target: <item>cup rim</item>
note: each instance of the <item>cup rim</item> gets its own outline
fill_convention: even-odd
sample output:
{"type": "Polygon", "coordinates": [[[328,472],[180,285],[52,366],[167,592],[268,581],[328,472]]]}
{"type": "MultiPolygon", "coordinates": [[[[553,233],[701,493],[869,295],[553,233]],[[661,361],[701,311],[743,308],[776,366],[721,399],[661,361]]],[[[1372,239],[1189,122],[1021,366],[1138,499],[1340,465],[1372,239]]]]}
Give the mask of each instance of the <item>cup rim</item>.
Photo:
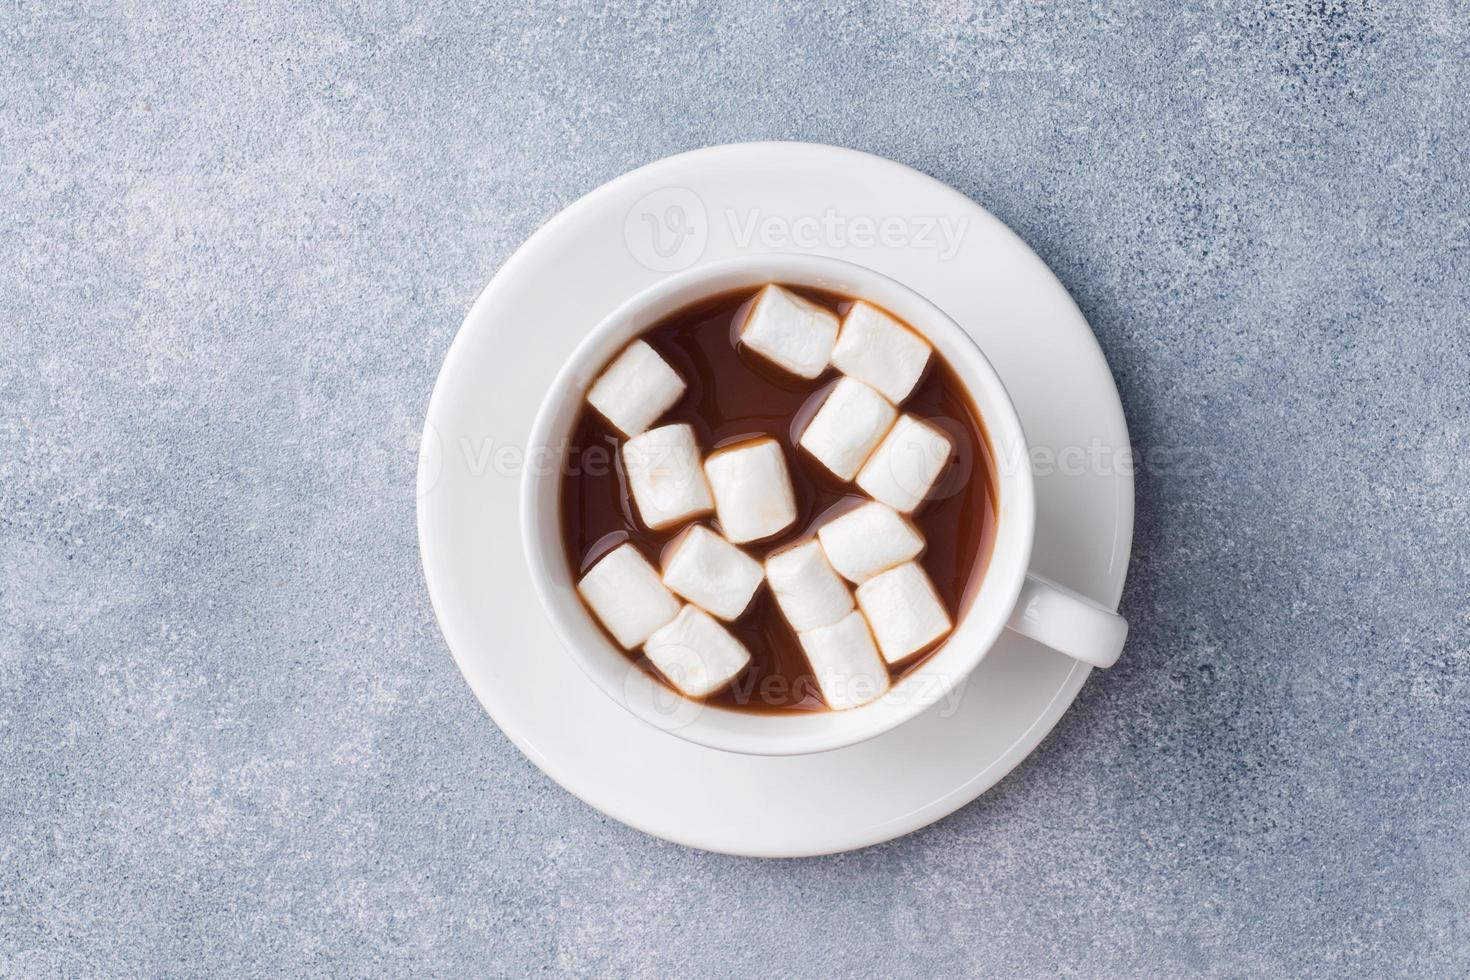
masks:
{"type": "Polygon", "coordinates": [[[973,337],[921,293],[883,273],[847,260],[801,253],[766,253],[705,262],[666,276],[623,301],[594,326],[566,359],[538,408],[528,437],[528,454],[555,460],[557,465],[528,467],[521,480],[520,515],[523,548],[532,585],[565,650],[582,672],[612,700],[648,724],[695,743],[723,751],[761,755],[799,755],[834,750],[874,738],[937,706],[961,686],[996,643],[1018,598],[1028,570],[1034,537],[1035,499],[1026,438],[1009,392],[973,337]],[[658,320],[705,295],[766,282],[838,286],[838,291],[881,303],[922,333],[958,374],[986,429],[997,466],[997,530],[989,559],[975,595],[938,649],[882,697],[858,708],[787,715],[736,711],[683,698],[653,678],[607,638],[577,594],[564,555],[560,522],[560,465],[567,433],[590,383],[620,349],[658,320]],[[750,280],[742,285],[716,284],[730,278],[750,280]],[[673,713],[658,704],[671,699],[678,702],[673,713]],[[874,288],[853,288],[853,279],[874,288]]]}

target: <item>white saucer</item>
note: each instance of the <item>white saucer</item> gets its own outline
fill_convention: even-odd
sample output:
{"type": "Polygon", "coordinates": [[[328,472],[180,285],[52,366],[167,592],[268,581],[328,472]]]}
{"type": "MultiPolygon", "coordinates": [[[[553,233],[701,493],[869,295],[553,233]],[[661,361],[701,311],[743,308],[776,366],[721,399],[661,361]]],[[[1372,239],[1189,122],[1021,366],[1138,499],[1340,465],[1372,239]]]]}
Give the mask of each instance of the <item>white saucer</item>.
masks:
{"type": "Polygon", "coordinates": [[[665,274],[701,261],[751,252],[809,250],[865,264],[904,282],[936,302],[977,339],[1013,395],[1035,455],[1038,514],[1033,571],[1115,607],[1127,572],[1133,520],[1133,489],[1124,416],[1110,373],[1089,327],[1058,281],[1028,247],[985,210],[945,185],[891,161],[836,147],[780,143],[721,146],[661,160],[597,189],[549,221],[510,259],[478,298],[448,353],[431,401],[421,449],[417,522],[427,583],[446,641],[473,691],[503,731],[543,771],[590,805],[635,828],[689,846],[748,856],[806,856],[863,847],[916,830],[972,801],[1018,764],[1052,728],[1084,684],[1090,669],[1012,634],[1002,637],[958,698],[877,739],[839,751],[804,757],[746,757],[709,750],[647,726],[601,694],[562,650],[527,580],[519,541],[517,487],[532,415],[566,354],[608,310],[665,274]],[[952,252],[942,231],[960,232],[952,252]]]}

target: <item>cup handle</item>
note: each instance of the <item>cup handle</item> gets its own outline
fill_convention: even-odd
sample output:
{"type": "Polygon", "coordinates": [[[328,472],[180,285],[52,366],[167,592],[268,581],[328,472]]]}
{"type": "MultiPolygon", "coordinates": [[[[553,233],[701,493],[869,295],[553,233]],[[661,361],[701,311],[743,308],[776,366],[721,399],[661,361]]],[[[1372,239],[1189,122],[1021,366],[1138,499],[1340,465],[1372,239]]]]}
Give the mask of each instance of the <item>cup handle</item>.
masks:
{"type": "Polygon", "coordinates": [[[1016,606],[1007,624],[1009,628],[1073,658],[1099,668],[1111,667],[1120,656],[1128,631],[1128,622],[1113,611],[1086,597],[1037,575],[1027,574],[1016,606]]]}

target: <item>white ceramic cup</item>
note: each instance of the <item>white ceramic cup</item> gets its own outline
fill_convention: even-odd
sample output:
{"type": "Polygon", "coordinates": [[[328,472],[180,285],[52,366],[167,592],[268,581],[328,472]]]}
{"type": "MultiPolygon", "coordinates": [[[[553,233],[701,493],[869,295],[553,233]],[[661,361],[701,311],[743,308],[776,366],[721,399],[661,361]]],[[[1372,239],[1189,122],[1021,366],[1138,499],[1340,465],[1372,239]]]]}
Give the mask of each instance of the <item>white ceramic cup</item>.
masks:
{"type": "Polygon", "coordinates": [[[1017,412],[999,377],[971,337],[937,307],[906,286],[873,270],[845,261],[807,254],[767,254],[712,262],[669,276],[625,302],[591,330],[549,388],[531,429],[528,458],[543,461],[526,469],[521,488],[522,533],[529,573],[552,624],[576,663],[607,695],[650,724],[707,747],[748,754],[791,755],[825,751],[855,744],[894,728],[940,702],[975,669],[1007,627],[1093,666],[1108,667],[1119,657],[1127,632],[1126,620],[1101,605],[1029,573],[1036,512],[1029,452],[1017,412]],[[606,637],[580,599],[563,549],[559,502],[562,467],[571,430],[589,387],[606,364],[631,340],[663,317],[710,295],[772,282],[813,287],[869,300],[897,315],[928,339],[963,382],[986,428],[996,465],[997,523],[992,553],[978,589],[942,646],[880,699],[850,710],[777,714],[734,711],[682,698],[637,666],[606,637]]]}

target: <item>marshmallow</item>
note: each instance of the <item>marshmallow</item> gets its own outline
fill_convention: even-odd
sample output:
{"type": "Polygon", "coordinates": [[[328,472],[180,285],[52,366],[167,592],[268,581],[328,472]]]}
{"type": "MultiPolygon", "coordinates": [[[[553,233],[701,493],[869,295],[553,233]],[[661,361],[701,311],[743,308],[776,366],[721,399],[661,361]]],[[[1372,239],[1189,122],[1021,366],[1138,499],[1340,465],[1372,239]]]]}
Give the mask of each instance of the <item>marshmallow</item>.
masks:
{"type": "Polygon", "coordinates": [[[838,318],[830,311],[776,285],[767,285],[757,296],[740,331],[740,340],[752,350],[791,373],[803,378],[815,378],[826,369],[838,331],[838,318]]]}
{"type": "Polygon", "coordinates": [[[925,543],[920,533],[892,508],[880,502],[870,501],[822,525],[816,532],[829,563],[844,577],[859,585],[880,572],[915,558],[923,550],[925,543]]]}
{"type": "Polygon", "coordinates": [[[643,643],[657,630],[670,622],[680,610],[680,603],[663,585],[655,569],[632,544],[624,543],[602,558],[582,577],[577,590],[600,621],[624,648],[631,649],[643,643]]]}
{"type": "Polygon", "coordinates": [[[587,401],[610,422],[626,435],[633,436],[641,433],[677,402],[686,389],[685,382],[649,344],[637,339],[621,352],[596,380],[587,394],[587,401]]]}
{"type": "Polygon", "coordinates": [[[881,394],[862,382],[845,376],[835,384],[799,439],[799,445],[841,480],[851,481],[894,422],[898,412],[881,394]]]}
{"type": "Polygon", "coordinates": [[[741,543],[767,537],[781,531],[795,521],[797,514],[794,492],[781,447],[772,439],[762,438],[723,449],[711,454],[705,462],[705,471],[713,492],[717,516],[724,535],[732,542],[741,543]]]}
{"type": "Polygon", "coordinates": [[[745,611],[764,576],[763,568],[759,563],[719,535],[701,525],[693,525],[678,538],[666,553],[663,568],[663,582],[669,589],[717,617],[727,621],[736,619],[745,611]]]}
{"type": "Polygon", "coordinates": [[[834,624],[799,633],[799,638],[828,707],[837,710],[858,706],[881,696],[889,689],[890,681],[888,671],[876,648],[867,624],[860,612],[854,611],[834,624]]]}
{"type": "Polygon", "coordinates": [[[644,645],[644,651],[663,676],[677,689],[690,698],[702,698],[714,693],[734,679],[750,661],[749,651],[712,617],[696,606],[685,605],[673,620],[652,634],[644,645]]]}
{"type": "Polygon", "coordinates": [[[859,586],[857,590],[858,603],[876,637],[886,660],[892,664],[920,650],[950,631],[951,620],[927,575],[916,562],[909,562],[878,575],[859,586]]]}
{"type": "Polygon", "coordinates": [[[699,450],[692,427],[686,424],[671,424],[647,431],[628,440],[623,447],[624,468],[639,516],[650,529],[658,529],[712,509],[714,504],[701,466],[699,450]]]}
{"type": "Polygon", "coordinates": [[[851,613],[856,608],[848,588],[833,570],[818,541],[810,540],[768,556],[765,565],[766,577],[785,617],[795,631],[800,632],[831,625],[851,613]]]}
{"type": "Polygon", "coordinates": [[[832,363],[843,373],[861,380],[876,389],[896,405],[909,395],[925,369],[931,353],[930,345],[915,332],[883,311],[860,300],[850,308],[842,323],[841,331],[832,352],[832,363]]]}
{"type": "Polygon", "coordinates": [[[906,414],[900,416],[886,436],[858,473],[855,483],[874,498],[888,504],[900,512],[907,513],[918,507],[949,461],[952,450],[952,440],[937,428],[910,415],[906,414]]]}

